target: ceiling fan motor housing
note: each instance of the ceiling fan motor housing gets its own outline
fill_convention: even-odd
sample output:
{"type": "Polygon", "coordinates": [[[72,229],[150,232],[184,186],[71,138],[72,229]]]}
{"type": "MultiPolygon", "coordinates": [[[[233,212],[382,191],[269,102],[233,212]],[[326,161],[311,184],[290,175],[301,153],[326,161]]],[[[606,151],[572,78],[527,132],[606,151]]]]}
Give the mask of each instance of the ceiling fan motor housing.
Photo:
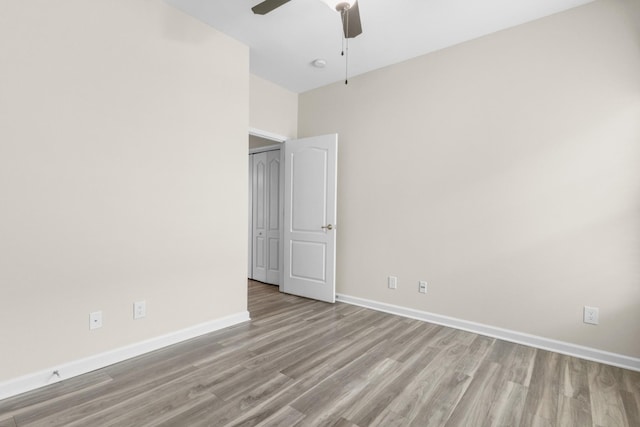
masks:
{"type": "Polygon", "coordinates": [[[351,1],[353,2],[341,1],[343,2],[340,2],[335,5],[335,9],[340,12],[350,9],[352,5],[355,2],[351,1]]]}

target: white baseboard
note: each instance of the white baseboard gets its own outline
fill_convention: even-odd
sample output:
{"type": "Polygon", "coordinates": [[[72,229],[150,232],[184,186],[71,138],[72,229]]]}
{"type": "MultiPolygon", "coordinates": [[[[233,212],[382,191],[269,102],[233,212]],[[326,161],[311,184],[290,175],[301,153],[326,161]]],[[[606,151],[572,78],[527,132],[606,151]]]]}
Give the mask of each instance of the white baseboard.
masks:
{"type": "Polygon", "coordinates": [[[469,321],[394,305],[341,294],[336,294],[336,300],[342,302],[392,314],[454,328],[533,347],[606,364],[636,371],[640,371],[640,359],[587,347],[528,334],[469,321]]]}
{"type": "Polygon", "coordinates": [[[0,400],[83,374],[171,345],[250,320],[248,310],[236,314],[217,319],[164,335],[82,359],[62,364],[57,366],[0,383],[0,400]],[[54,370],[58,372],[59,376],[53,375],[54,370]]]}

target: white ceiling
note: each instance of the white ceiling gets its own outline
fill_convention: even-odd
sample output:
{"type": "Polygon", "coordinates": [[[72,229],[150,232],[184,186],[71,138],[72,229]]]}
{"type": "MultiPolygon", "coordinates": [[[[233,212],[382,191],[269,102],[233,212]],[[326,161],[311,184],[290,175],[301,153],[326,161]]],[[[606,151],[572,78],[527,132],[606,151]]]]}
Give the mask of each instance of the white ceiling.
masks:
{"type": "MultiPolygon", "coordinates": [[[[340,15],[321,0],[293,0],[266,15],[254,15],[250,9],[262,0],[165,0],[169,3],[249,46],[252,73],[297,93],[343,80],[345,76],[345,60],[341,57],[342,31],[340,15]],[[316,57],[327,60],[327,66],[323,69],[314,68],[311,63],[316,57]]],[[[353,76],[402,61],[591,2],[591,0],[358,0],[363,33],[349,42],[349,75],[353,76]]]]}

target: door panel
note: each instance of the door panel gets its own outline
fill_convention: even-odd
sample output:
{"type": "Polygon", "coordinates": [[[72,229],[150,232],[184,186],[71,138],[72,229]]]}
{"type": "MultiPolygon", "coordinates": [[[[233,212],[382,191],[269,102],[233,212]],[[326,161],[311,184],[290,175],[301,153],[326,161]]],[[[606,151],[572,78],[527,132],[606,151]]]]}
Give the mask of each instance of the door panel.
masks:
{"type": "Polygon", "coordinates": [[[335,266],[337,159],[337,134],[285,142],[284,223],[284,292],[330,302],[335,302],[335,266]]]}
{"type": "Polygon", "coordinates": [[[326,190],[328,169],[327,164],[327,151],[315,148],[311,148],[298,152],[291,153],[292,177],[292,230],[300,232],[304,231],[316,233],[323,232],[318,228],[318,224],[324,225],[326,221],[327,211],[326,190]]]}
{"type": "Polygon", "coordinates": [[[326,278],[326,244],[306,241],[291,241],[291,278],[304,279],[314,281],[321,283],[325,282],[326,278]]]}
{"type": "Polygon", "coordinates": [[[269,230],[280,232],[280,176],[280,166],[279,151],[278,154],[278,158],[270,158],[269,165],[269,230]]]}
{"type": "Polygon", "coordinates": [[[268,241],[267,248],[268,252],[267,257],[266,272],[267,274],[266,283],[275,284],[280,284],[281,272],[280,254],[281,248],[281,215],[282,211],[281,198],[280,170],[281,156],[280,150],[267,152],[267,173],[266,171],[267,183],[268,201],[267,208],[268,212],[267,225],[267,235],[268,241]]]}
{"type": "Polygon", "coordinates": [[[280,238],[269,238],[269,261],[268,265],[269,271],[274,271],[279,273],[280,269],[280,255],[279,257],[280,249],[280,238]]]}
{"type": "Polygon", "coordinates": [[[253,230],[253,239],[252,243],[253,249],[253,273],[252,278],[259,281],[266,282],[267,278],[266,259],[266,230],[265,226],[267,213],[265,208],[266,196],[266,175],[267,152],[259,153],[253,155],[253,230]]]}

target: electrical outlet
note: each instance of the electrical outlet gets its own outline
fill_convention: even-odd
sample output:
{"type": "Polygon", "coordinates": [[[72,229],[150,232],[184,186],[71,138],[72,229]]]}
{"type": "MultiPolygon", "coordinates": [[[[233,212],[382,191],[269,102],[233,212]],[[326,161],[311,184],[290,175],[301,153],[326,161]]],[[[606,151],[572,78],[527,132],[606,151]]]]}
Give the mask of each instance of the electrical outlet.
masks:
{"type": "Polygon", "coordinates": [[[588,324],[598,325],[599,323],[599,308],[595,307],[584,306],[583,321],[588,324]]]}
{"type": "Polygon", "coordinates": [[[427,282],[425,281],[419,281],[419,287],[418,289],[420,293],[426,294],[427,292],[427,282]]]}
{"type": "Polygon", "coordinates": [[[133,307],[133,312],[134,310],[133,317],[135,319],[140,319],[145,317],[146,315],[146,301],[142,300],[144,301],[140,301],[134,302],[133,307]]]}
{"type": "Polygon", "coordinates": [[[389,276],[388,279],[388,288],[393,289],[397,289],[397,277],[393,276],[389,276]]]}
{"type": "Polygon", "coordinates": [[[90,330],[101,328],[103,319],[102,318],[102,313],[101,311],[98,311],[90,313],[89,318],[90,316],[90,330]]]}

